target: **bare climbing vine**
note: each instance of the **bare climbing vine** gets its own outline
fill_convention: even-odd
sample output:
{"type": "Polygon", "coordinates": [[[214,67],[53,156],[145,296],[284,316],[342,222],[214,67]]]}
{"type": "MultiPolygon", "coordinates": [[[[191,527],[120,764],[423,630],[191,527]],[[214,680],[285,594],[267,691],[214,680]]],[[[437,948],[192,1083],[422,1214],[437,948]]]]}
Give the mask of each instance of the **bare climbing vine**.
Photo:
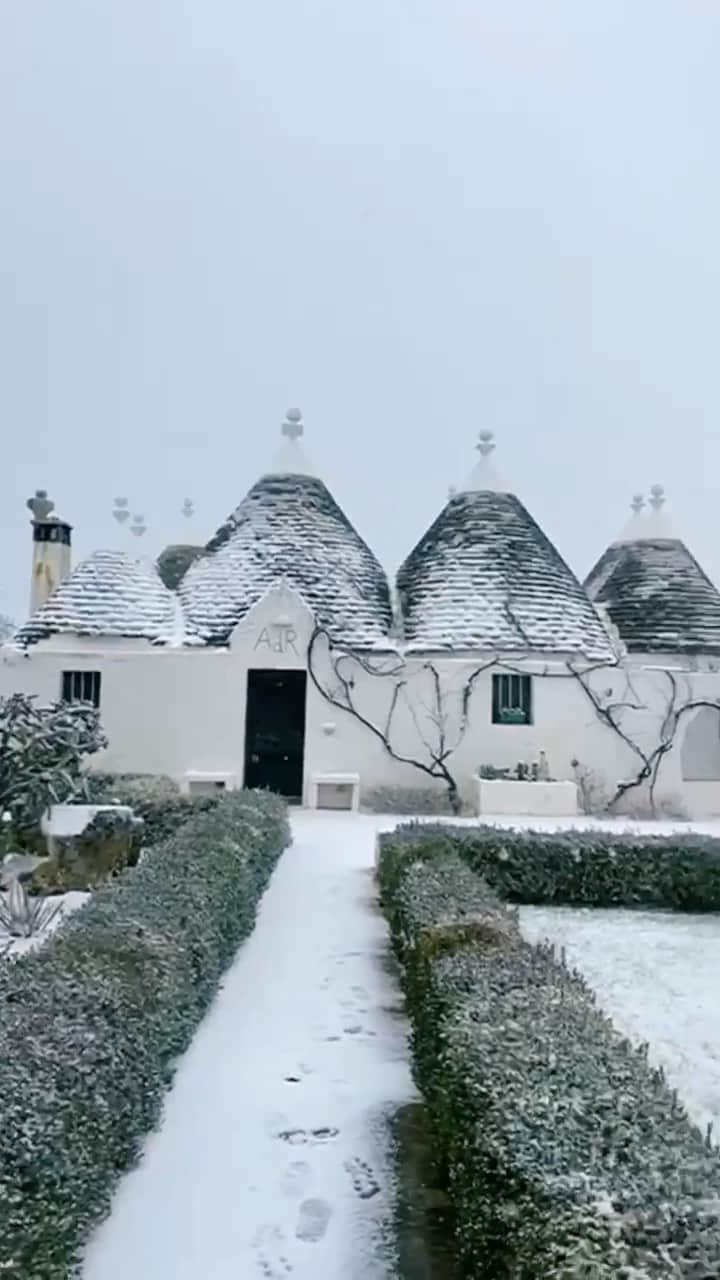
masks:
{"type": "Polygon", "coordinates": [[[607,806],[610,810],[629,792],[647,783],[651,811],[655,813],[657,783],[662,762],[673,748],[681,722],[690,712],[703,708],[712,708],[720,713],[720,700],[692,697],[686,680],[679,681],[676,671],[665,668],[656,668],[667,684],[667,693],[661,716],[657,743],[649,750],[643,747],[622,724],[623,711],[643,712],[647,709],[638,699],[633,688],[630,673],[626,673],[626,688],[632,694],[632,698],[606,703],[592,688],[585,675],[569,666],[568,670],[579,684],[601,722],[611,729],[630,750],[639,762],[637,772],[629,779],[619,782],[607,806]]]}
{"type": "MultiPolygon", "coordinates": [[[[451,761],[470,729],[472,698],[479,677],[491,669],[527,676],[527,667],[494,654],[468,671],[459,688],[448,688],[433,660],[422,661],[411,671],[405,658],[396,652],[375,657],[335,644],[325,627],[316,624],[308,646],[308,672],[314,685],[329,704],[349,714],[375,737],[394,761],[414,768],[445,785],[452,812],[461,811],[461,796],[451,761]],[[355,676],[360,672],[377,680],[393,681],[385,715],[377,722],[357,705],[355,676]],[[413,753],[398,744],[399,714],[401,707],[411,722],[420,751],[413,753]],[[318,671],[317,652],[322,645],[330,669],[326,680],[318,671]],[[408,696],[409,684],[421,685],[425,676],[428,694],[408,696]]],[[[599,722],[617,737],[638,764],[631,777],[618,782],[606,805],[612,811],[626,794],[647,784],[650,809],[655,813],[656,789],[662,763],[675,744],[680,723],[692,711],[708,706],[720,712],[720,700],[693,697],[687,681],[678,679],[679,672],[658,668],[668,688],[661,710],[656,742],[649,747],[627,722],[628,715],[647,713],[649,709],[634,687],[632,674],[617,659],[587,664],[581,668],[568,661],[564,670],[533,667],[533,676],[544,679],[571,679],[578,684],[599,722]],[[601,671],[616,674],[621,671],[626,685],[620,695],[609,689],[605,697],[593,687],[592,676],[601,671]]]]}
{"type": "Polygon", "coordinates": [[[390,757],[444,783],[452,811],[460,814],[462,805],[458,784],[449,762],[463,741],[469,728],[472,697],[476,683],[482,673],[498,663],[494,657],[471,670],[465,677],[459,690],[454,691],[444,688],[440,673],[432,661],[421,662],[415,672],[409,674],[406,661],[396,654],[381,657],[376,661],[364,654],[345,648],[336,648],[326,628],[315,625],[308,647],[308,670],[312,681],[326,701],[349,714],[366,728],[379,740],[390,757]],[[374,678],[394,680],[386,714],[382,723],[376,723],[357,706],[355,698],[355,674],[357,669],[374,678]],[[397,745],[398,711],[402,706],[407,711],[424,754],[410,755],[397,745]],[[428,698],[408,699],[407,690],[410,680],[425,673],[430,687],[428,698]],[[318,646],[325,643],[331,674],[329,682],[324,682],[318,672],[315,659],[318,646]],[[452,706],[453,692],[457,700],[459,714],[454,716],[452,706]]]}

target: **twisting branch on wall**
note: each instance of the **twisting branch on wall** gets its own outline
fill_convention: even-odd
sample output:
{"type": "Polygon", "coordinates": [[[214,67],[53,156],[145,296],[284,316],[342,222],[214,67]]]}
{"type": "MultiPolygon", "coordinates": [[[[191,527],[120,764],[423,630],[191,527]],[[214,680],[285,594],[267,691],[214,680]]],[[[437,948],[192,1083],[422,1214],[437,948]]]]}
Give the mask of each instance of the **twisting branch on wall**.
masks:
{"type": "Polygon", "coordinates": [[[380,741],[388,755],[397,762],[414,768],[445,785],[452,811],[459,814],[462,806],[458,784],[449,762],[463,741],[469,728],[472,694],[479,676],[499,661],[494,657],[472,669],[465,678],[457,694],[459,711],[457,727],[453,732],[450,690],[445,689],[438,669],[432,662],[420,663],[414,673],[410,672],[406,660],[395,655],[379,658],[377,665],[365,654],[335,647],[331,637],[324,627],[315,625],[308,647],[308,670],[312,682],[327,702],[350,715],[380,741]],[[355,665],[366,675],[381,679],[392,679],[393,685],[383,725],[376,723],[357,706],[353,670],[355,665]],[[397,745],[398,713],[402,705],[428,758],[410,754],[397,745]],[[429,703],[408,696],[409,680],[423,673],[428,676],[431,690],[429,703]],[[325,646],[324,655],[329,665],[330,679],[325,683],[317,669],[317,650],[321,643],[325,646]],[[422,726],[417,705],[423,709],[428,725],[422,726]]]}
{"type": "Polygon", "coordinates": [[[649,750],[644,749],[622,725],[621,716],[624,711],[643,712],[649,710],[639,699],[632,685],[630,675],[626,672],[626,684],[632,695],[632,701],[628,699],[604,703],[587,680],[587,672],[580,672],[568,663],[568,670],[580,686],[601,722],[614,732],[641,763],[634,777],[618,782],[607,808],[613,809],[627,793],[646,784],[651,812],[656,813],[656,791],[661,765],[676,743],[678,730],[682,721],[690,712],[703,708],[710,708],[720,712],[720,700],[692,697],[686,683],[684,689],[680,689],[676,673],[668,668],[658,668],[669,686],[658,733],[658,742],[649,750]]]}
{"type": "MultiPolygon", "coordinates": [[[[395,762],[407,765],[444,784],[452,810],[459,813],[461,806],[459,787],[451,759],[465,739],[470,728],[472,698],[478,679],[490,669],[528,675],[528,668],[521,657],[514,662],[495,653],[466,672],[459,687],[449,687],[434,662],[408,659],[398,653],[371,655],[336,646],[326,628],[316,624],[308,647],[308,672],[314,685],[329,704],[345,712],[369,730],[395,762]],[[359,673],[391,684],[386,710],[377,722],[359,706],[355,676],[359,673]],[[400,745],[401,711],[421,750],[416,755],[410,747],[400,745]],[[316,656],[321,644],[328,675],[321,675],[316,656]],[[419,685],[428,680],[425,696],[411,684],[419,685]]],[[[676,744],[681,721],[691,712],[706,706],[720,712],[720,700],[692,697],[690,689],[671,670],[658,668],[667,684],[667,694],[660,708],[647,705],[633,684],[632,675],[619,660],[587,663],[581,667],[569,660],[562,669],[533,665],[533,675],[541,679],[572,680],[578,684],[596,719],[615,736],[638,766],[631,776],[617,783],[606,807],[612,811],[628,793],[646,785],[651,812],[655,813],[656,791],[663,762],[676,744]],[[598,692],[591,680],[601,672],[614,676],[623,673],[625,690],[598,692]],[[655,722],[652,746],[647,743],[649,717],[655,722]],[[636,714],[644,718],[638,727],[627,721],[636,714]]]]}

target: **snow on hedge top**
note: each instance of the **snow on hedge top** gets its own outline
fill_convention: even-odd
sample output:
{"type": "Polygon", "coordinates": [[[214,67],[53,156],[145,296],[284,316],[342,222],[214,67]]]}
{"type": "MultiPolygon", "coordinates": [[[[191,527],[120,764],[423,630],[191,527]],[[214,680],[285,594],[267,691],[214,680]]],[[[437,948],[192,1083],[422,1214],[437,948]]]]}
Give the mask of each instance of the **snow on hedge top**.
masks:
{"type": "Polygon", "coordinates": [[[78,565],[16,634],[15,643],[26,647],[54,634],[72,634],[80,636],[110,636],[145,639],[156,643],[181,644],[198,640],[186,628],[179,610],[177,596],[163,585],[154,563],[137,559],[122,551],[107,550],[96,552],[78,565]]]}
{"type": "Polygon", "coordinates": [[[392,617],[388,583],[381,566],[332,497],[323,482],[309,472],[274,472],[263,476],[208,543],[206,555],[191,566],[178,589],[188,621],[208,644],[225,645],[236,625],[273,585],[282,580],[305,600],[321,626],[325,626],[333,638],[360,648],[370,648],[387,637],[392,617]]]}
{"type": "Polygon", "coordinates": [[[397,581],[409,651],[471,650],[545,652],[579,654],[594,659],[613,659],[613,646],[606,627],[578,580],[520,501],[505,486],[488,460],[493,446],[490,433],[483,433],[480,443],[481,463],[475,468],[463,492],[454,495],[399,570],[397,581]]]}
{"type": "Polygon", "coordinates": [[[720,594],[682,541],[675,535],[663,509],[665,498],[661,486],[653,486],[649,513],[642,514],[642,501],[639,497],[633,501],[634,518],[602,556],[587,577],[585,585],[590,597],[605,608],[629,652],[662,652],[719,654],[720,650],[720,594]]]}

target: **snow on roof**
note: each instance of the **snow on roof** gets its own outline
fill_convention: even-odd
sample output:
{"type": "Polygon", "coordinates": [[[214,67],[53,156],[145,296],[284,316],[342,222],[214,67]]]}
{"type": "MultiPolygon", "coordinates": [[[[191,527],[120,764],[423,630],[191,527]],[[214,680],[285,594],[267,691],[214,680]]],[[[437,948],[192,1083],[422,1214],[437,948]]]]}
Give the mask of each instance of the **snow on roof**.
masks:
{"type": "Polygon", "coordinates": [[[585,585],[590,597],[605,608],[629,652],[720,653],[720,594],[682,541],[675,536],[663,508],[665,499],[662,486],[654,486],[651,492],[650,513],[644,516],[640,509],[618,539],[608,548],[588,575],[585,585]]]}
{"type": "Polygon", "coordinates": [[[15,645],[28,646],[55,634],[71,634],[81,636],[109,636],[146,639],[153,642],[171,644],[198,643],[178,614],[177,597],[164,586],[152,561],[137,559],[122,551],[101,549],[79,564],[15,635],[15,645]]]}
{"type": "MultiPolygon", "coordinates": [[[[488,473],[489,488],[480,488],[482,465],[487,462],[490,450],[481,448],[481,463],[474,473],[473,486],[452,497],[400,569],[397,580],[404,618],[405,641],[410,651],[468,650],[580,653],[589,658],[613,660],[613,647],[608,631],[578,580],[516,496],[497,486],[497,472],[488,473]]],[[[485,433],[480,446],[491,444],[485,433]]]]}
{"type": "Polygon", "coordinates": [[[371,648],[387,637],[392,619],[389,586],[381,566],[319,478],[305,472],[280,473],[273,471],[263,476],[209,542],[206,555],[190,567],[179,587],[185,613],[191,624],[209,644],[225,644],[237,624],[274,584],[282,580],[305,599],[319,624],[326,627],[333,638],[360,648],[371,648]]]}

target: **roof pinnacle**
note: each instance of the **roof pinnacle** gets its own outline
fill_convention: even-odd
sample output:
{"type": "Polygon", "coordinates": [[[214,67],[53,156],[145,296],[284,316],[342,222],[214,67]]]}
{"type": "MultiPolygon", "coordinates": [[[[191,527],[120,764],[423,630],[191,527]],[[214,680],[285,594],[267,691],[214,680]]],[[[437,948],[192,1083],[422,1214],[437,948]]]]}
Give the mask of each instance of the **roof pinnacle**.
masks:
{"type": "Polygon", "coordinates": [[[645,505],[645,500],[643,494],[634,494],[631,504],[631,509],[636,516],[640,515],[645,505]]]}
{"type": "Polygon", "coordinates": [[[495,468],[492,456],[496,447],[494,431],[486,429],[479,431],[477,443],[475,447],[480,456],[476,461],[475,465],[465,484],[460,488],[460,493],[465,494],[475,492],[487,492],[506,493],[511,492],[497,472],[495,468]]]}
{"type": "Polygon", "coordinates": [[[666,499],[663,485],[656,484],[651,487],[650,504],[654,511],[660,512],[666,501],[666,499]]]}
{"type": "Polygon", "coordinates": [[[26,505],[32,514],[33,521],[37,522],[41,522],[47,519],[54,510],[54,502],[48,496],[47,490],[43,489],[36,489],[34,497],[28,499],[26,505]]]}
{"type": "Polygon", "coordinates": [[[296,441],[303,435],[304,427],[301,410],[297,408],[291,408],[286,411],[285,419],[282,424],[281,429],[283,435],[290,440],[296,441]]]}
{"type": "Polygon", "coordinates": [[[487,429],[480,432],[476,448],[483,458],[487,458],[492,453],[496,447],[494,437],[494,433],[487,429]]]}

